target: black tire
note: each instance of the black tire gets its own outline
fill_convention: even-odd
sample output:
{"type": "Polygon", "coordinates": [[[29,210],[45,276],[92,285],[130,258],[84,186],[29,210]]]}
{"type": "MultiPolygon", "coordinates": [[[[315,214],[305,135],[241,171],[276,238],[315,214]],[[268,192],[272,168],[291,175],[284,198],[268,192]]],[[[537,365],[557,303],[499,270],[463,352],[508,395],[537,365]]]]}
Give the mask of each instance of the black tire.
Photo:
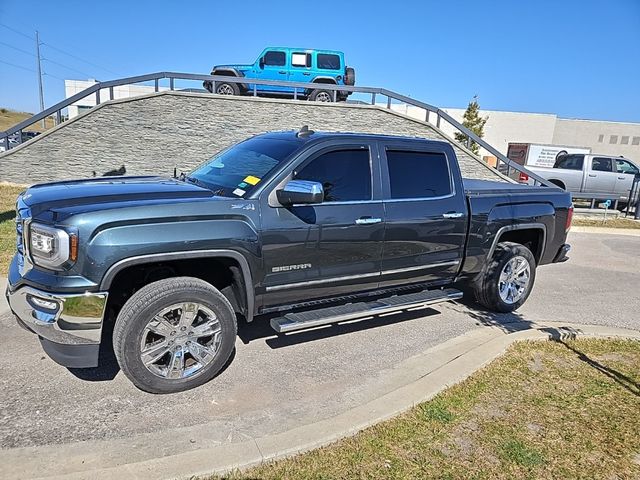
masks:
{"type": "Polygon", "coordinates": [[[215,88],[214,93],[221,95],[240,95],[240,89],[237,83],[225,82],[215,82],[215,88]]]}
{"type": "MultiPolygon", "coordinates": [[[[212,285],[202,280],[190,277],[176,277],[150,283],[135,293],[125,304],[119,313],[115,323],[113,335],[113,348],[118,363],[124,374],[140,389],[152,393],[172,393],[187,390],[206,383],[221,371],[229,359],[234,349],[237,331],[236,317],[229,301],[212,285]],[[220,328],[220,342],[212,359],[192,376],[174,379],[163,378],[152,372],[141,360],[141,345],[148,323],[164,309],[182,302],[192,302],[205,307],[214,313],[220,328]]],[[[183,365],[189,360],[189,350],[182,350],[181,357],[185,358],[183,365]]],[[[191,325],[198,321],[199,310],[191,325]]],[[[166,335],[166,339],[177,338],[166,335]]],[[[168,350],[167,354],[170,358],[172,353],[168,350]]]]}
{"type": "Polygon", "coordinates": [[[318,89],[314,89],[309,96],[309,100],[313,101],[326,102],[334,102],[334,91],[330,90],[318,89]]]}
{"type": "Polygon", "coordinates": [[[514,311],[524,304],[532,290],[535,281],[536,269],[536,262],[534,257],[530,250],[521,244],[510,242],[499,242],[492,257],[485,268],[476,281],[473,286],[473,290],[476,301],[490,311],[505,313],[514,311]],[[516,257],[524,258],[528,262],[529,268],[528,280],[525,288],[516,301],[505,301],[500,293],[500,277],[507,264],[516,257]]]}

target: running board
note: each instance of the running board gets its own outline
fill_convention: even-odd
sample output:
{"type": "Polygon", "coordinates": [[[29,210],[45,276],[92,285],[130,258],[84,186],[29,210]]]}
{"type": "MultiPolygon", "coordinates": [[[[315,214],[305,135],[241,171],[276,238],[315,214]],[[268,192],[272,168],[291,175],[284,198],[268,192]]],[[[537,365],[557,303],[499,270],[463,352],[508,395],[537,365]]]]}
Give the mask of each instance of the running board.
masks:
{"type": "Polygon", "coordinates": [[[298,313],[288,313],[281,317],[271,319],[270,325],[277,333],[284,333],[329,324],[392,312],[405,309],[423,307],[453,300],[460,299],[463,295],[461,291],[449,288],[441,290],[425,290],[420,292],[393,296],[366,302],[352,303],[334,307],[329,307],[298,313]]]}

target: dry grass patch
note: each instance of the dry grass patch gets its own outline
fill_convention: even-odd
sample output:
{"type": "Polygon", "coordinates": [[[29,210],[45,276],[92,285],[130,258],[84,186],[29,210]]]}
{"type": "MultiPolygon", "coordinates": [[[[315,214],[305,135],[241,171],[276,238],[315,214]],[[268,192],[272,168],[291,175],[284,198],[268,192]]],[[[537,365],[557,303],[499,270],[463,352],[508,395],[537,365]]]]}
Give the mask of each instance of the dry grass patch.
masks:
{"type": "MultiPolygon", "coordinates": [[[[33,115],[33,114],[25,112],[19,112],[4,108],[0,108],[0,131],[4,131],[25,120],[33,115]]],[[[52,128],[55,124],[53,117],[47,117],[45,123],[46,127],[43,129],[40,121],[29,126],[26,130],[33,131],[39,131],[41,132],[47,129],[52,128]]]]}
{"type": "Polygon", "coordinates": [[[22,187],[0,184],[0,274],[4,275],[7,273],[9,263],[15,252],[15,204],[17,195],[26,188],[22,187]]]}
{"type": "Polygon", "coordinates": [[[573,217],[572,225],[576,226],[599,227],[631,229],[640,229],[640,221],[629,218],[614,218],[605,220],[595,219],[586,219],[573,217]]]}
{"type": "Polygon", "coordinates": [[[582,339],[565,343],[551,342],[529,342],[516,344],[503,356],[462,383],[447,390],[433,399],[392,420],[384,422],[332,445],[288,459],[259,466],[244,473],[235,472],[226,478],[292,479],[383,478],[411,479],[417,478],[468,479],[632,479],[640,476],[640,341],[582,339]]]}

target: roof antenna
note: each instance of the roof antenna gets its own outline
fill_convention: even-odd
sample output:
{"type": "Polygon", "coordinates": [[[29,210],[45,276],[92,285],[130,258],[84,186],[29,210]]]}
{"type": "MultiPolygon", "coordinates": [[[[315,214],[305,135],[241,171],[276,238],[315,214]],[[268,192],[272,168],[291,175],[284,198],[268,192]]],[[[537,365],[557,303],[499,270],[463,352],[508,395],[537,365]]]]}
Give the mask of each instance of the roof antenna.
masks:
{"type": "Polygon", "coordinates": [[[308,125],[304,125],[297,133],[296,136],[299,138],[305,138],[315,133],[314,131],[309,129],[308,125]]]}

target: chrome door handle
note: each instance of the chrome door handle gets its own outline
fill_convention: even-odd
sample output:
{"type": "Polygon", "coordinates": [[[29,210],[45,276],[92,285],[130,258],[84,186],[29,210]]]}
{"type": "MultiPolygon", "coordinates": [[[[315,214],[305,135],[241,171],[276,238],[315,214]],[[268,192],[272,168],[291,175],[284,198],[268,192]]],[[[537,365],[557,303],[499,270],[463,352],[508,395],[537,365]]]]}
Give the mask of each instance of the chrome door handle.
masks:
{"type": "Polygon", "coordinates": [[[356,219],[355,223],[359,225],[365,225],[376,224],[382,222],[382,219],[380,218],[362,217],[364,218],[360,218],[356,219]]]}
{"type": "Polygon", "coordinates": [[[463,216],[465,214],[458,212],[448,212],[450,213],[445,213],[441,215],[445,218],[459,218],[463,216]]]}

